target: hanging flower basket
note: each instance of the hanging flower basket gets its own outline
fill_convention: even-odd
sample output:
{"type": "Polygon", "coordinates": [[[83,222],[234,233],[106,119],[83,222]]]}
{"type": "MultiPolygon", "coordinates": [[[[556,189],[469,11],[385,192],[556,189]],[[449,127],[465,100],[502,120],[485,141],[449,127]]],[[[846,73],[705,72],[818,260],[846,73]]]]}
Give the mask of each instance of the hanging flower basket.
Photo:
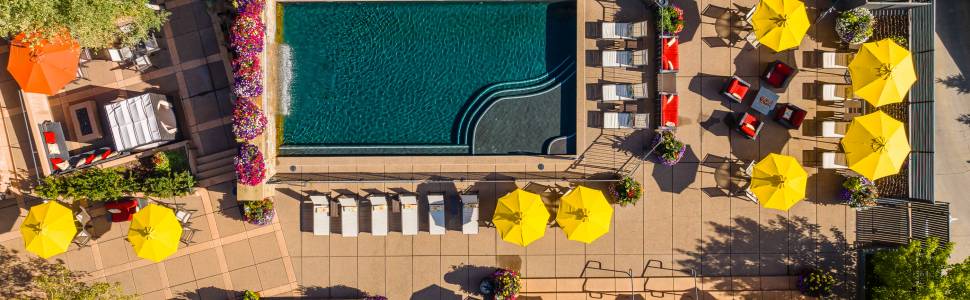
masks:
{"type": "Polygon", "coordinates": [[[251,98],[238,98],[233,113],[233,125],[232,130],[236,137],[237,141],[243,142],[251,140],[263,133],[267,122],[267,119],[260,108],[255,104],[251,98]]]}
{"type": "Polygon", "coordinates": [[[236,174],[238,179],[238,182],[246,185],[253,186],[260,185],[265,178],[265,164],[263,155],[257,146],[247,143],[241,145],[238,153],[234,160],[236,174]]]}
{"type": "Polygon", "coordinates": [[[672,130],[660,130],[658,134],[654,135],[652,144],[655,148],[655,151],[657,162],[666,166],[672,166],[678,163],[683,157],[687,148],[686,144],[676,139],[672,130]]]}
{"type": "Polygon", "coordinates": [[[242,207],[244,220],[249,223],[260,226],[270,224],[275,216],[275,211],[273,202],[268,198],[258,201],[242,201],[242,207]]]}
{"type": "Polygon", "coordinates": [[[876,20],[871,11],[862,7],[860,7],[840,13],[836,21],[835,31],[843,42],[854,45],[864,43],[872,36],[876,20]]]}
{"type": "Polygon", "coordinates": [[[684,18],[684,11],[679,7],[675,5],[668,5],[666,6],[661,6],[658,10],[658,22],[657,27],[659,32],[663,35],[672,35],[679,34],[684,28],[685,21],[684,18]]]}

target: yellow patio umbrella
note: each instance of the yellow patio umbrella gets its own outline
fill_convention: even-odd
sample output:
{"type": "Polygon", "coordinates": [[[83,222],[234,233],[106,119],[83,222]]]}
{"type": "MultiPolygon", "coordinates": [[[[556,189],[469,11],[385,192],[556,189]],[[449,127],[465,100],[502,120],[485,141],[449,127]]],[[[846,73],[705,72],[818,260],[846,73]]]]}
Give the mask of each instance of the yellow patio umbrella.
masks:
{"type": "Polygon", "coordinates": [[[798,0],[762,0],[757,6],[751,18],[751,22],[758,41],[776,52],[799,46],[806,33],[810,26],[804,3],[798,0]]]}
{"type": "Polygon", "coordinates": [[[854,93],[876,107],[888,104],[901,102],[917,79],[914,66],[910,52],[890,39],[883,40],[863,44],[861,48],[848,65],[854,93]]]}
{"type": "Polygon", "coordinates": [[[795,158],[790,156],[771,153],[753,167],[750,189],[756,196],[763,207],[787,211],[791,206],[805,198],[808,174],[795,158]]]}
{"type": "Polygon", "coordinates": [[[128,235],[128,239],[133,245],[135,252],[138,256],[155,262],[159,262],[177,251],[182,232],[182,228],[172,209],[154,204],[150,204],[134,214],[128,235]]]}
{"type": "Polygon", "coordinates": [[[854,118],[850,124],[844,138],[841,141],[849,168],[871,180],[875,180],[880,178],[898,173],[902,165],[905,161],[911,150],[903,123],[881,111],[877,111],[866,115],[854,118]]]}
{"type": "Polygon", "coordinates": [[[568,239],[578,241],[585,243],[590,243],[609,231],[613,212],[613,208],[606,199],[602,191],[580,186],[571,190],[561,197],[561,201],[556,218],[556,222],[562,227],[566,234],[568,239]]]}
{"type": "Polygon", "coordinates": [[[24,240],[26,250],[27,250],[45,259],[55,255],[66,251],[77,233],[77,228],[74,221],[74,215],[71,209],[56,201],[48,201],[48,202],[31,207],[26,218],[20,227],[20,231],[24,240]]]}
{"type": "Polygon", "coordinates": [[[505,241],[522,246],[526,246],[532,242],[544,236],[547,223],[550,215],[542,201],[539,195],[525,191],[521,189],[517,189],[499,199],[492,220],[505,241]]]}

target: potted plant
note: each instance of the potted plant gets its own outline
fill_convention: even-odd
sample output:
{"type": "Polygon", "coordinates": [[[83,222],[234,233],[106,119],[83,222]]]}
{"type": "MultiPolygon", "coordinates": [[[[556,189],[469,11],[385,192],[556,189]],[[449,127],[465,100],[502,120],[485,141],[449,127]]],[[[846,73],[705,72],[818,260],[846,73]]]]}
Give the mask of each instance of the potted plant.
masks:
{"type": "Polygon", "coordinates": [[[682,9],[674,5],[666,5],[660,7],[657,14],[659,19],[657,27],[662,35],[674,35],[680,33],[684,28],[684,13],[682,9]]]}
{"type": "Polygon", "coordinates": [[[263,133],[267,120],[264,114],[251,98],[238,98],[233,113],[233,123],[232,130],[236,137],[237,141],[243,142],[251,140],[263,133]]]}
{"type": "Polygon", "coordinates": [[[667,166],[672,166],[678,163],[682,158],[686,150],[686,144],[676,139],[676,138],[672,130],[665,130],[660,130],[658,134],[654,136],[654,140],[653,145],[655,145],[654,150],[657,155],[658,161],[660,163],[667,166]]]}
{"type": "Polygon", "coordinates": [[[258,225],[266,225],[273,221],[275,214],[274,205],[270,198],[264,198],[263,200],[257,201],[240,201],[242,204],[243,216],[245,221],[251,224],[258,225]]]}
{"type": "Polygon", "coordinates": [[[854,45],[864,43],[872,36],[874,27],[876,21],[871,11],[862,7],[841,12],[837,18],[835,30],[843,42],[854,45]]]}
{"type": "Polygon", "coordinates": [[[494,294],[490,294],[497,300],[515,300],[521,287],[521,279],[519,273],[515,271],[506,269],[498,269],[491,276],[495,284],[494,294]]]}
{"type": "Polygon", "coordinates": [[[874,183],[866,178],[857,176],[849,177],[843,182],[843,189],[840,197],[851,207],[862,210],[876,205],[875,199],[878,197],[878,190],[874,183]]]}
{"type": "Polygon", "coordinates": [[[630,204],[635,204],[640,200],[642,192],[642,188],[641,184],[630,177],[625,177],[620,181],[610,186],[610,192],[617,203],[623,206],[630,204]]]}
{"type": "Polygon", "coordinates": [[[832,294],[832,288],[835,283],[835,279],[833,275],[828,272],[816,269],[813,269],[806,273],[799,276],[797,283],[797,287],[802,294],[812,297],[826,297],[832,294]]]}
{"type": "Polygon", "coordinates": [[[236,174],[239,182],[246,185],[253,186],[259,185],[265,177],[265,164],[263,155],[257,146],[247,143],[241,145],[238,153],[234,160],[236,174]]]}

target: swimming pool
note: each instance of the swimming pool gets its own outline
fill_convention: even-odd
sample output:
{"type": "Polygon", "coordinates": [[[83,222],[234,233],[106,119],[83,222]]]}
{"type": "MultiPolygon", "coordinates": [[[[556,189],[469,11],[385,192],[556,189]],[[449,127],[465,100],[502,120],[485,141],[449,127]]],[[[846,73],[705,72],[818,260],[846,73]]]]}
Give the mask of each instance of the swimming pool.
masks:
{"type": "Polygon", "coordinates": [[[574,150],[572,138],[575,132],[575,2],[315,2],[279,4],[278,15],[281,91],[282,155],[427,155],[431,154],[476,155],[521,153],[526,154],[567,154],[574,150]]]}

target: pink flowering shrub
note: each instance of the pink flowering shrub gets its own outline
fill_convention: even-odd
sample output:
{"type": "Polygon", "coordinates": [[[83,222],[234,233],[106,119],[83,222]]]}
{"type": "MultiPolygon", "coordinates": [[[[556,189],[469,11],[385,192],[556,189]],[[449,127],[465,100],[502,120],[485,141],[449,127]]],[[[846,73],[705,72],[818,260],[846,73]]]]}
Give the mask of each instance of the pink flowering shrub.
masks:
{"type": "Polygon", "coordinates": [[[239,182],[246,185],[253,186],[259,185],[265,177],[266,169],[263,155],[257,146],[247,143],[240,145],[239,152],[234,160],[235,169],[239,182]]]}
{"type": "Polygon", "coordinates": [[[238,57],[232,60],[234,83],[234,93],[240,97],[257,97],[261,95],[263,90],[261,79],[262,74],[259,57],[238,57]]]}
{"type": "Polygon", "coordinates": [[[235,19],[230,30],[231,37],[230,44],[237,56],[247,57],[248,56],[257,56],[262,52],[265,27],[261,17],[262,9],[248,9],[238,14],[235,19]]]}
{"type": "Polygon", "coordinates": [[[236,103],[233,112],[233,125],[232,130],[238,141],[248,141],[254,139],[264,131],[267,121],[267,119],[259,107],[255,104],[251,98],[239,98],[236,103]]]}

